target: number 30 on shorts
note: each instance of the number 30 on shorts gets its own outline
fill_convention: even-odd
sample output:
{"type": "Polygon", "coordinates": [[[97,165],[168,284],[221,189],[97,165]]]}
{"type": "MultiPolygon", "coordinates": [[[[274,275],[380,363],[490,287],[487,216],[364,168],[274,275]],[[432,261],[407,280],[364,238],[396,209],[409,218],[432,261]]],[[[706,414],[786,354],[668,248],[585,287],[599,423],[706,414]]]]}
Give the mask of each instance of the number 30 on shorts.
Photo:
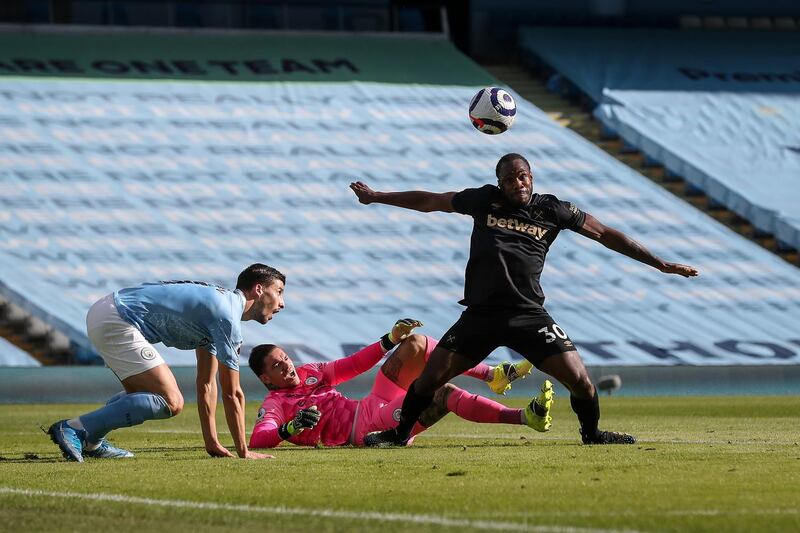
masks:
{"type": "Polygon", "coordinates": [[[567,339],[568,337],[566,333],[558,324],[554,323],[550,326],[546,326],[538,330],[538,332],[544,334],[546,343],[550,343],[556,340],[557,337],[563,340],[567,339]]]}

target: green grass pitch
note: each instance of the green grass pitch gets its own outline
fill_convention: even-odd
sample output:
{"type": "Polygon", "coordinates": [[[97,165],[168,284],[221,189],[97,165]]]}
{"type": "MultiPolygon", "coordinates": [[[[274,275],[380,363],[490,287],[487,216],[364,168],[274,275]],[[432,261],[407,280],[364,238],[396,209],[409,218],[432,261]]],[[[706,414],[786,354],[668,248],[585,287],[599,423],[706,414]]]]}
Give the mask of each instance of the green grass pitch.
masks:
{"type": "MultiPolygon", "coordinates": [[[[88,460],[83,465],[64,462],[53,443],[36,427],[95,407],[83,405],[0,405],[0,531],[158,531],[162,532],[289,531],[539,531],[546,532],[641,531],[800,531],[800,397],[602,398],[602,428],[630,431],[640,439],[635,446],[580,446],[576,420],[563,396],[556,399],[554,430],[544,435],[519,426],[469,424],[451,414],[406,449],[310,449],[284,445],[275,450],[276,460],[250,461],[206,457],[193,404],[178,418],[117,431],[111,441],[136,453],[134,460],[88,460]]],[[[257,407],[250,401],[248,411],[251,416],[257,407]]],[[[228,446],[230,435],[220,436],[228,446]]],[[[217,426],[226,427],[221,416],[217,426]]]]}

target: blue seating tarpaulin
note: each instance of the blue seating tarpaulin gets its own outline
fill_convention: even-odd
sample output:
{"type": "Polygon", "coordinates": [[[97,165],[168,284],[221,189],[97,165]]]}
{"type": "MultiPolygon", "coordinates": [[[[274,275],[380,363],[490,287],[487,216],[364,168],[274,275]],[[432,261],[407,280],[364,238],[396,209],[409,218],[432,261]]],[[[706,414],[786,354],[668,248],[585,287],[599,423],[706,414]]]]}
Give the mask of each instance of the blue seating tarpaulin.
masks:
{"type": "MultiPolygon", "coordinates": [[[[4,295],[59,327],[87,354],[92,353],[85,331],[85,313],[95,300],[116,289],[148,281],[198,279],[232,288],[241,269],[255,261],[270,264],[287,274],[286,309],[267,325],[244,323],[244,361],[251,346],[265,341],[282,345],[301,362],[337,358],[379,338],[400,318],[410,316],[425,322],[422,332],[439,338],[459,316],[472,219],[456,214],[420,213],[387,206],[359,204],[347,185],[358,179],[379,190],[453,191],[495,182],[494,165],[505,152],[522,152],[533,164],[537,192],[551,192],[633,236],[665,259],[697,265],[703,275],[691,280],[664,275],[572,232],[564,232],[552,249],[542,279],[548,310],[575,342],[589,365],[691,365],[796,364],[800,359],[800,272],[647,180],[517,96],[519,108],[513,129],[497,137],[480,134],[469,123],[467,110],[470,97],[486,83],[481,74],[474,83],[274,82],[72,79],[0,76],[0,289],[4,295]]],[[[159,348],[171,364],[194,364],[194,353],[159,348]]],[[[422,54],[417,59],[427,73],[435,71],[422,54]]],[[[501,348],[489,360],[495,362],[510,355],[501,348]]],[[[453,64],[462,59],[452,47],[453,64]]]]}
{"type": "Polygon", "coordinates": [[[598,103],[595,114],[606,125],[643,152],[706,193],[711,199],[742,216],[763,232],[774,234],[782,243],[800,249],[800,89],[800,37],[790,32],[585,29],[526,28],[520,32],[520,46],[535,54],[572,81],[598,103]]]}
{"type": "Polygon", "coordinates": [[[8,367],[12,366],[17,367],[40,367],[41,363],[32,357],[27,353],[0,336],[0,367],[8,367]]]}

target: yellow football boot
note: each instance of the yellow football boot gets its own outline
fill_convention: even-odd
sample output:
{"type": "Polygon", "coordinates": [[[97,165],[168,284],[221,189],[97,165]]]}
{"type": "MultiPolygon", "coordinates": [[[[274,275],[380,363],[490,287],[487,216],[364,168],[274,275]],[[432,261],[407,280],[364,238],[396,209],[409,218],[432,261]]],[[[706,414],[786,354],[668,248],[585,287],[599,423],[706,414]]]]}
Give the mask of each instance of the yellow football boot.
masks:
{"type": "Polygon", "coordinates": [[[530,374],[533,366],[529,361],[525,360],[515,364],[505,361],[494,367],[494,374],[492,379],[488,384],[489,388],[498,395],[503,395],[512,388],[511,383],[518,379],[523,379],[530,374]]]}
{"type": "Polygon", "coordinates": [[[554,392],[552,384],[549,380],[545,380],[541,387],[539,395],[530,402],[524,411],[527,425],[533,429],[540,432],[545,432],[550,430],[552,423],[551,409],[554,399],[554,392]]]}

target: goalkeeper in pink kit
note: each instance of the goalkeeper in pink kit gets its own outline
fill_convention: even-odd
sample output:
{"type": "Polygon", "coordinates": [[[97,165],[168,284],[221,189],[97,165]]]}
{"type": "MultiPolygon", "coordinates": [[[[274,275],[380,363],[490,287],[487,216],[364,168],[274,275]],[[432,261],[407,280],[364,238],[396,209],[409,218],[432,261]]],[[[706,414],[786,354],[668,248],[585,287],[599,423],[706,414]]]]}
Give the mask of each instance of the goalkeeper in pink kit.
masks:
{"type": "MultiPolygon", "coordinates": [[[[313,363],[295,367],[288,355],[278,346],[267,344],[254,347],[249,358],[250,367],[270,391],[263,402],[249,443],[251,448],[273,448],[285,440],[297,445],[314,446],[363,445],[363,438],[369,433],[393,427],[397,424],[401,406],[409,385],[418,377],[437,341],[429,337],[412,333],[413,329],[423,325],[414,319],[402,319],[379,341],[349,356],[331,362],[313,363]],[[359,401],[345,397],[334,387],[372,368],[398,344],[397,348],[382,365],[369,395],[359,401]]],[[[436,392],[432,405],[423,413],[413,431],[414,435],[426,429],[450,412],[470,421],[482,423],[499,423],[525,425],[542,432],[551,429],[552,384],[546,380],[539,395],[524,409],[512,409],[486,398],[466,391],[448,383],[436,392]]],[[[481,363],[464,373],[486,383],[494,391],[502,395],[510,388],[512,381],[529,373],[532,365],[526,361],[517,364],[503,363],[495,368],[481,363]]]]}

